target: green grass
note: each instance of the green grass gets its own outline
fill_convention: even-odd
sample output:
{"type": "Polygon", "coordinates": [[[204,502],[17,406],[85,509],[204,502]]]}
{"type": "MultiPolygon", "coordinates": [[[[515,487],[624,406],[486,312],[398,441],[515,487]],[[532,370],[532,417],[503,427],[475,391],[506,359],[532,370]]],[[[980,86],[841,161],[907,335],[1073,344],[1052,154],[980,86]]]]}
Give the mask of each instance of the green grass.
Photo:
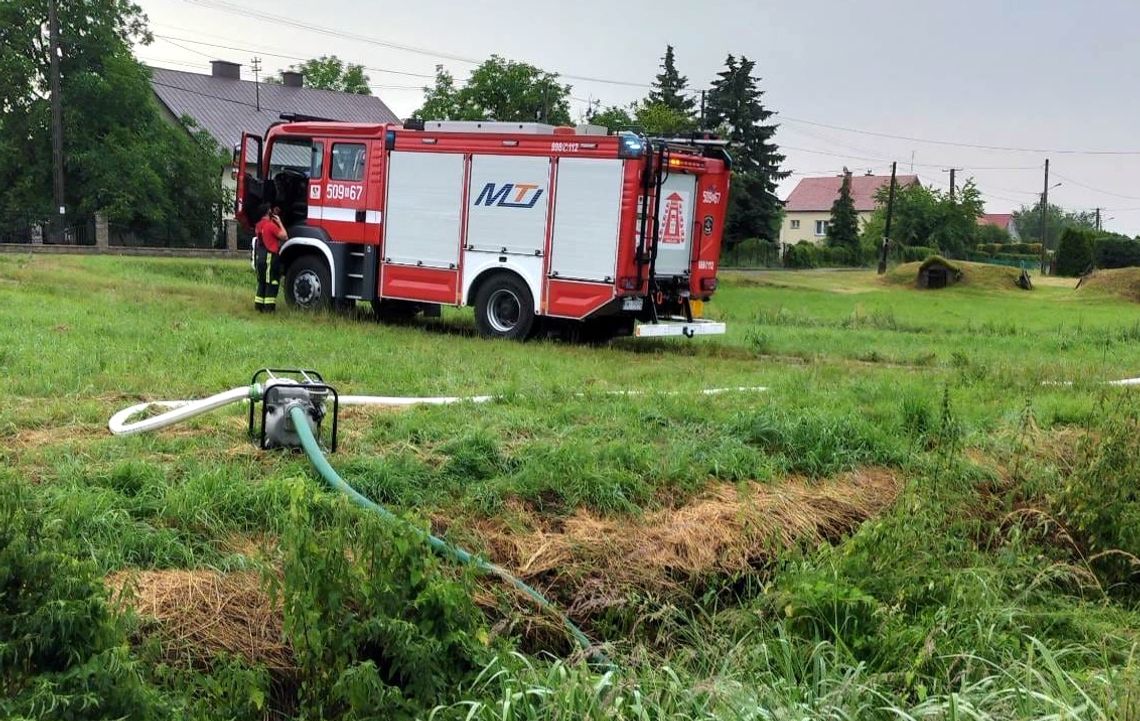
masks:
{"type": "MultiPolygon", "coordinates": [[[[544,718],[555,708],[580,718],[1138,718],[1134,646],[1140,621],[1128,577],[1111,576],[1092,559],[1103,536],[1073,525],[1069,542],[1033,518],[1075,515],[1070,477],[1100,488],[1111,478],[1139,478],[1131,453],[1101,458],[1094,447],[1074,455],[1065,434],[1123,432],[1137,407],[1128,389],[1106,388],[1097,381],[1140,375],[1140,307],[1118,297],[1046,283],[1029,293],[978,282],[925,293],[862,271],[728,273],[708,312],[730,327],[725,338],[652,342],[624,339],[599,348],[548,341],[518,344],[478,339],[468,310],[446,310],[441,321],[386,327],[359,315],[255,314],[251,306],[252,274],[242,262],[0,254],[0,485],[15,485],[44,521],[50,547],[99,574],[127,568],[258,568],[275,560],[249,556],[241,541],[289,538],[301,488],[315,489],[309,522],[326,529],[353,523],[353,512],[327,502],[302,455],[258,452],[245,440],[243,410],[232,408],[157,434],[113,439],[104,429],[111,413],[140,399],[197,397],[245,383],[260,366],[317,368],[343,393],[398,395],[501,394],[492,404],[345,412],[335,467],[365,494],[415,518],[436,520],[452,538],[479,545],[478,522],[524,511],[555,526],[580,510],[619,519],[683,505],[715,484],[756,480],[777,486],[791,475],[811,481],[867,465],[891,466],[908,484],[893,509],[823,549],[785,549],[778,562],[744,578],[705,577],[687,585],[689,596],[630,598],[591,627],[624,670],[605,678],[573,661],[554,663],[511,632],[497,640],[498,658],[437,706],[436,717],[544,718]],[[767,393],[693,394],[704,387],[759,386],[767,393]]],[[[201,719],[254,702],[242,694],[267,676],[239,663],[214,669],[139,671],[163,702],[201,719]]],[[[150,645],[135,644],[134,660],[152,659],[150,645]]],[[[1126,485],[1112,503],[1130,504],[1126,485]]],[[[367,684],[343,692],[367,698],[367,684]]]]}

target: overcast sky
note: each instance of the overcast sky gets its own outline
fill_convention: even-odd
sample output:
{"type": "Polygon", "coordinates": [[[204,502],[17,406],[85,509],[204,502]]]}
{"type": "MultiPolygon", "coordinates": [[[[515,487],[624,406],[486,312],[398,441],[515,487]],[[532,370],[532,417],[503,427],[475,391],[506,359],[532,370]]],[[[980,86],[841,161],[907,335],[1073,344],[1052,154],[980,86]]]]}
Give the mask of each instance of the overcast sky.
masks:
{"type": "Polygon", "coordinates": [[[241,6],[304,25],[304,29],[243,17],[218,8],[226,0],[140,0],[158,37],[137,53],[145,62],[174,69],[207,72],[212,57],[247,64],[256,53],[270,73],[295,61],[270,54],[306,57],[330,54],[367,66],[374,90],[402,118],[417,108],[435,64],[442,63],[461,81],[477,61],[495,53],[552,71],[596,80],[565,79],[573,86],[572,115],[583,113],[589,100],[622,105],[642,97],[648,88],[635,86],[653,81],[666,43],[676,47],[677,65],[694,89],[707,88],[729,53],[754,58],[768,107],[778,113],[776,140],[787,155],[786,168],[797,173],[780,187],[784,198],[799,176],[838,173],[845,165],[856,172],[889,173],[890,160],[898,160],[900,173],[914,171],[927,183],[946,188],[949,166],[960,168],[959,182],[973,176],[985,194],[988,212],[1007,212],[1035,201],[1042,189],[1044,159],[1051,158],[1051,200],[1071,209],[1104,208],[1105,228],[1140,234],[1140,5],[1136,0],[919,0],[795,0],[684,0],[579,0],[575,3],[420,0],[402,3],[318,2],[247,0],[241,6]],[[1037,149],[1033,153],[964,147],[955,144],[1037,149]],[[346,38],[336,33],[351,33],[380,43],[346,38]]]}

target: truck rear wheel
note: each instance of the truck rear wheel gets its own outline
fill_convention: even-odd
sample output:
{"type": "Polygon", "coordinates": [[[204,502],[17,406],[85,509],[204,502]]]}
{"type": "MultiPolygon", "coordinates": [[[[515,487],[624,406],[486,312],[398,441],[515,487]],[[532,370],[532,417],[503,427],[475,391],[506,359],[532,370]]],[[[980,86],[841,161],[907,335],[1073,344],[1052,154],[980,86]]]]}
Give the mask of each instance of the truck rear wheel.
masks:
{"type": "Polygon", "coordinates": [[[533,298],[527,285],[518,276],[510,274],[499,274],[489,279],[479,287],[475,300],[476,325],[481,335],[487,337],[523,340],[529,336],[534,328],[536,319],[533,298]]]}
{"type": "Polygon", "coordinates": [[[307,311],[323,310],[331,305],[331,287],[330,272],[324,260],[312,254],[305,254],[290,263],[286,274],[284,294],[286,302],[291,306],[307,311]]]}

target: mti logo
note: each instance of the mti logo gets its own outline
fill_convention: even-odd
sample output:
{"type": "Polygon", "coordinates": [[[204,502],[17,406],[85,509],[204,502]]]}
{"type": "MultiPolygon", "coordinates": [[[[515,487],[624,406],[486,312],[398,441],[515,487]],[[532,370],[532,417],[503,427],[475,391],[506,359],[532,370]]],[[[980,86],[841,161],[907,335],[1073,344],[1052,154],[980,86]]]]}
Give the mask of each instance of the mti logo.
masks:
{"type": "Polygon", "coordinates": [[[474,205],[495,206],[513,208],[533,208],[543,193],[543,189],[536,184],[524,183],[506,183],[496,188],[495,182],[488,182],[476,198],[474,205]]]}

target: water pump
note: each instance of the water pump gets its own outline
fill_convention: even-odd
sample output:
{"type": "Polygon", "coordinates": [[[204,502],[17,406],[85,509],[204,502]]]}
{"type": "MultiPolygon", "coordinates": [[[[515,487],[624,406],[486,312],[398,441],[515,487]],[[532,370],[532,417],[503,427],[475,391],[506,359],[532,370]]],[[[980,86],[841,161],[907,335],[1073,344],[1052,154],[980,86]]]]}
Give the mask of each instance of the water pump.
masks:
{"type": "Polygon", "coordinates": [[[252,376],[251,387],[264,387],[262,394],[250,403],[248,431],[262,449],[283,448],[304,448],[296,424],[301,417],[312,437],[322,439],[322,427],[327,416],[331,414],[330,430],[322,444],[331,452],[336,451],[339,407],[339,396],[335,388],[327,384],[319,373],[310,369],[274,369],[266,368],[258,371],[252,376]],[[300,409],[300,414],[293,413],[293,409],[300,409]]]}

